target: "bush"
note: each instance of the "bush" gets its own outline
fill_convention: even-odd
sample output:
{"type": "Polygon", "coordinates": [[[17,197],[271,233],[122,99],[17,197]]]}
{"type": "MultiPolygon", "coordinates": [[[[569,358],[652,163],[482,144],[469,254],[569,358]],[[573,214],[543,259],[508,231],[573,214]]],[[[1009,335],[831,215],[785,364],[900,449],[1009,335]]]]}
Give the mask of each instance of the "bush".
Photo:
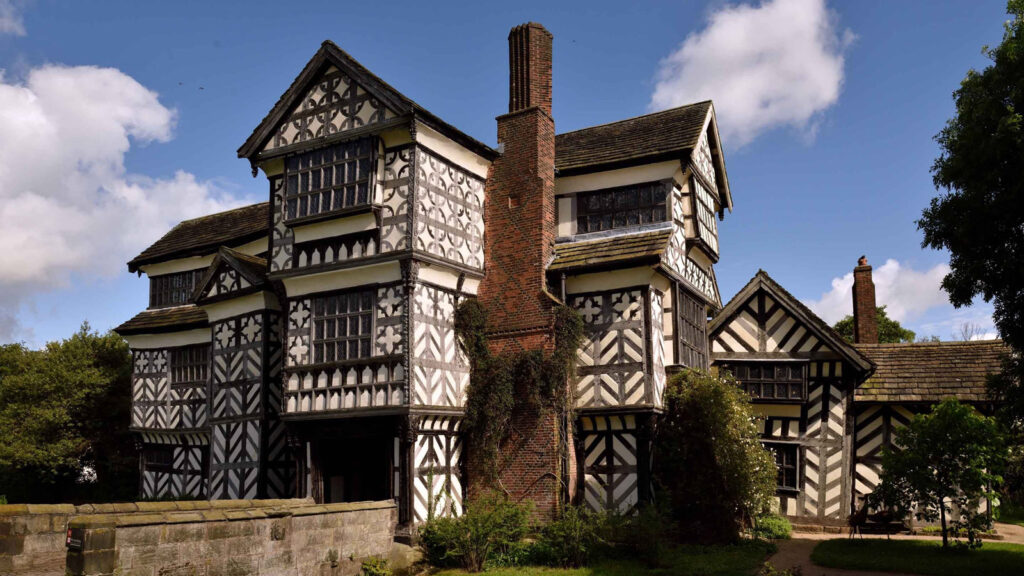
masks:
{"type": "Polygon", "coordinates": [[[735,542],[748,519],[768,512],[775,493],[777,470],[773,455],[761,445],[749,396],[737,386],[732,377],[718,378],[704,372],[688,370],[671,377],[664,394],[665,414],[659,425],[654,447],[654,471],[656,484],[666,492],[671,519],[677,523],[680,537],[705,544],[735,542]]]}
{"type": "Polygon", "coordinates": [[[778,515],[773,514],[756,517],[753,524],[752,533],[755,538],[770,540],[786,539],[790,539],[792,531],[792,525],[786,518],[778,515]]]}
{"type": "Polygon", "coordinates": [[[570,506],[565,509],[559,518],[543,527],[533,555],[533,559],[547,565],[566,567],[580,567],[586,565],[600,543],[598,532],[599,515],[590,512],[582,508],[570,506]]]}
{"type": "Polygon", "coordinates": [[[420,528],[420,544],[429,563],[436,566],[458,565],[471,572],[481,572],[489,560],[509,557],[520,547],[520,542],[526,534],[529,524],[530,510],[528,506],[511,502],[506,498],[494,495],[488,495],[468,502],[463,515],[457,518],[436,518],[428,521],[420,528]]]}
{"type": "Polygon", "coordinates": [[[387,559],[376,557],[370,557],[363,561],[361,567],[363,576],[392,576],[392,572],[389,567],[387,559]]]}

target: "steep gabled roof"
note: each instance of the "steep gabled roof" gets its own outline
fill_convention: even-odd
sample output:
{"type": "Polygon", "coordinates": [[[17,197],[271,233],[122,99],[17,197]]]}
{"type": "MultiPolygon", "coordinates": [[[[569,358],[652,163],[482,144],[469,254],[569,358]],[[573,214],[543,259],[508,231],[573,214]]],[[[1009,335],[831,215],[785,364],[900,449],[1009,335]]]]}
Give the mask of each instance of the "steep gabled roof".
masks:
{"type": "Polygon", "coordinates": [[[869,344],[854,344],[856,348],[875,363],[877,371],[856,389],[854,399],[859,402],[937,402],[949,396],[965,402],[983,402],[989,400],[986,387],[988,376],[1001,371],[1002,361],[1010,349],[1000,340],[983,340],[985,341],[869,344]]]}
{"type": "Polygon", "coordinates": [[[411,119],[417,119],[472,151],[489,159],[496,158],[497,152],[485,144],[465,134],[405,96],[366,68],[330,40],[326,40],[265,117],[238,150],[238,157],[253,160],[259,156],[261,144],[271,136],[274,130],[298,102],[323,67],[328,64],[333,64],[352,78],[363,88],[399,116],[407,116],[411,119]]]}
{"type": "Polygon", "coordinates": [[[614,264],[621,265],[627,262],[658,261],[665,250],[673,231],[673,228],[663,228],[650,231],[623,235],[619,234],[597,239],[573,242],[556,243],[554,251],[554,259],[548,267],[548,271],[565,271],[589,268],[598,268],[614,264]]]}
{"type": "Polygon", "coordinates": [[[113,330],[123,336],[138,334],[146,334],[174,332],[204,327],[208,325],[207,315],[202,309],[192,303],[187,305],[143,311],[113,330]]]}
{"type": "MultiPolygon", "coordinates": [[[[246,293],[257,290],[266,284],[267,262],[264,258],[248,255],[222,246],[194,290],[192,300],[198,302],[203,300],[218,275],[219,270],[225,266],[237,272],[246,283],[245,288],[246,293]]],[[[226,294],[218,294],[219,297],[226,294]]]]}
{"type": "Polygon", "coordinates": [[[208,254],[217,250],[219,246],[228,244],[239,245],[255,240],[268,234],[269,224],[269,202],[256,204],[193,219],[181,222],[128,263],[129,272],[136,272],[141,266],[169,259],[208,254]]]}
{"type": "MultiPolygon", "coordinates": [[[[562,175],[623,167],[644,163],[674,159],[682,159],[697,147],[701,136],[706,128],[711,130],[714,143],[720,142],[715,121],[713,103],[709,100],[641,116],[581,129],[556,135],[555,169],[562,175]]],[[[732,202],[720,147],[716,161],[721,178],[722,203],[731,210],[732,202]]]]}
{"type": "Polygon", "coordinates": [[[765,291],[833,351],[839,354],[852,365],[863,372],[871,372],[875,367],[869,359],[812,311],[775,281],[764,270],[760,270],[722,309],[709,324],[707,330],[709,334],[714,333],[732,319],[744,304],[760,290],[765,291]]]}

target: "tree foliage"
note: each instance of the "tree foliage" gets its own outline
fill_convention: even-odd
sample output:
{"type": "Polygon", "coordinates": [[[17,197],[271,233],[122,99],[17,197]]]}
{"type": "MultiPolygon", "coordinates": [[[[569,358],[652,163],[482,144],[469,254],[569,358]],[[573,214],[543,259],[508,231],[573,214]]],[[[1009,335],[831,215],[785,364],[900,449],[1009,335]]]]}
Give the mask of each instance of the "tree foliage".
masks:
{"type": "MultiPolygon", "coordinates": [[[[914,342],[916,337],[915,332],[904,328],[896,321],[889,318],[886,311],[886,305],[876,307],[876,313],[879,343],[891,343],[914,342]]],[[[848,342],[854,342],[854,319],[852,315],[848,315],[834,324],[833,328],[848,342]]]]}
{"type": "Polygon", "coordinates": [[[924,236],[923,246],[950,251],[950,270],[941,283],[955,306],[969,305],[977,295],[993,303],[995,323],[1004,339],[1017,350],[1024,350],[1024,268],[1018,265],[1024,253],[1024,141],[1024,0],[1010,0],[1007,5],[1011,19],[1005,23],[1002,42],[994,48],[985,48],[985,53],[993,63],[981,71],[970,70],[954,94],[956,113],[936,137],[941,151],[932,168],[933,182],[941,194],[933,199],[917,224],[924,236]]]}
{"type": "Polygon", "coordinates": [[[114,333],[103,335],[90,331],[88,324],[83,324],[79,331],[65,340],[49,343],[41,350],[31,350],[21,344],[0,345],[0,492],[13,502],[56,502],[127,499],[136,496],[137,458],[129,431],[131,358],[126,343],[114,333]]]}
{"type": "Polygon", "coordinates": [[[735,541],[747,521],[768,511],[775,495],[777,470],[773,455],[762,446],[748,395],[739,388],[731,376],[720,378],[701,372],[688,370],[673,376],[667,385],[664,398],[665,414],[658,426],[654,449],[654,473],[658,488],[668,496],[672,516],[683,538],[710,543],[735,541]]]}
{"type": "Polygon", "coordinates": [[[944,546],[949,546],[950,515],[956,510],[960,518],[952,523],[954,528],[967,533],[970,544],[979,546],[978,531],[987,527],[988,516],[977,511],[982,499],[994,496],[993,490],[1003,481],[1000,474],[1005,465],[1006,449],[998,424],[993,418],[982,416],[973,408],[950,398],[934,406],[929,414],[917,414],[907,427],[897,430],[893,439],[897,449],[883,448],[881,481],[871,498],[871,504],[886,506],[902,516],[912,511],[918,519],[933,522],[940,519],[944,546]]]}

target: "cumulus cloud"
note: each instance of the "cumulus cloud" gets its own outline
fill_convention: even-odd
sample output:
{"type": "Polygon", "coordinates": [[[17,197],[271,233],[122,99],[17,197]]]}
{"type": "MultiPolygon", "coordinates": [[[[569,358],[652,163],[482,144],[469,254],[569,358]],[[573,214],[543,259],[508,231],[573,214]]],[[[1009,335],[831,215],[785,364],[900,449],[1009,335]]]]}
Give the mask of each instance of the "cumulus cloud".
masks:
{"type": "Polygon", "coordinates": [[[828,9],[824,0],[767,0],[756,6],[749,4],[727,5],[711,13],[704,28],[689,35],[675,51],[661,61],[650,105],[650,110],[659,110],[707,99],[713,99],[724,142],[731,146],[742,147],[763,132],[774,128],[789,126],[812,138],[824,111],[837,102],[844,78],[844,51],[856,36],[849,30],[838,31],[836,15],[828,9]]]}
{"type": "Polygon", "coordinates": [[[10,34],[18,36],[24,36],[26,32],[20,10],[13,0],[0,0],[0,35],[5,34],[10,34]]]}
{"type": "Polygon", "coordinates": [[[183,170],[165,179],[130,173],[125,166],[125,156],[133,145],[164,142],[172,139],[177,112],[159,103],[158,95],[117,69],[87,66],[73,67],[49,65],[31,70],[23,82],[9,82],[0,74],[0,267],[0,342],[17,336],[16,311],[40,291],[67,287],[73,278],[93,279],[123,272],[124,262],[178,221],[238,205],[238,201],[211,183],[198,180],[183,170]]]}
{"type": "MultiPolygon", "coordinates": [[[[889,317],[901,323],[914,320],[930,309],[940,306],[950,306],[948,296],[941,288],[941,280],[949,271],[949,265],[940,264],[922,272],[902,265],[896,259],[889,259],[882,266],[873,268],[873,280],[876,292],[876,301],[878,305],[885,305],[889,317]]],[[[853,275],[852,271],[843,276],[835,278],[831,281],[832,288],[819,299],[804,302],[822,319],[831,324],[852,313],[852,297],[853,275]]]]}

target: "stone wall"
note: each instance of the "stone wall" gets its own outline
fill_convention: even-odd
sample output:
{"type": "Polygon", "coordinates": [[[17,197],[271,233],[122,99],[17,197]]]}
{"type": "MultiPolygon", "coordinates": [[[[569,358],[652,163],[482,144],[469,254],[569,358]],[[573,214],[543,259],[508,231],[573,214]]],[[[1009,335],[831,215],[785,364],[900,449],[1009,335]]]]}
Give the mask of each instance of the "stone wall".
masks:
{"type": "Polygon", "coordinates": [[[390,554],[398,511],[392,501],[316,505],[309,499],[294,500],[250,500],[151,502],[76,506],[68,505],[39,506],[31,505],[0,506],[0,575],[81,575],[210,576],[219,575],[336,575],[359,574],[361,561],[372,556],[386,557],[390,554]],[[83,542],[80,550],[65,549],[65,536],[69,530],[83,542]]]}

